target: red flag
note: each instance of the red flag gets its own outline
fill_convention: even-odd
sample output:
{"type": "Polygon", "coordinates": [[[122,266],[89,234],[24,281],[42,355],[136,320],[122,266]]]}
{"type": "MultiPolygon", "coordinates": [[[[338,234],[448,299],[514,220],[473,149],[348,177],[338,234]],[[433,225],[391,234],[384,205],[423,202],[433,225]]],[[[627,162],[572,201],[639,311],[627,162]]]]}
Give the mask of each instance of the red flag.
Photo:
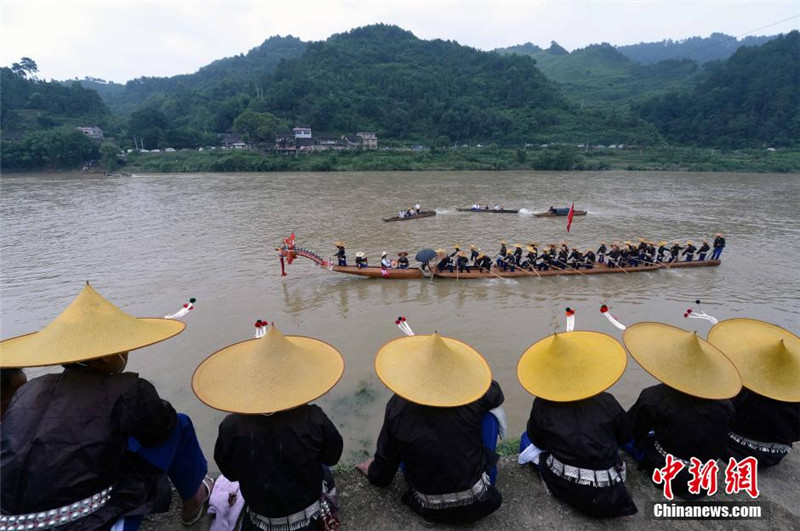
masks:
{"type": "Polygon", "coordinates": [[[573,202],[570,208],[567,218],[567,224],[566,228],[569,233],[570,230],[574,215],[574,202],[573,202]]]}

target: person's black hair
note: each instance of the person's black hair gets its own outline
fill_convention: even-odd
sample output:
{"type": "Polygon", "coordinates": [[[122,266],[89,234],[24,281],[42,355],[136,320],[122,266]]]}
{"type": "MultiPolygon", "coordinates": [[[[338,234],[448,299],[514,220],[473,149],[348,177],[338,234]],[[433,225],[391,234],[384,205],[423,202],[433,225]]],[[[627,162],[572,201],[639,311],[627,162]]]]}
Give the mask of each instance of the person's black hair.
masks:
{"type": "Polygon", "coordinates": [[[24,376],[23,370],[19,368],[2,368],[0,371],[0,387],[6,387],[12,384],[13,379],[21,375],[24,376]]]}

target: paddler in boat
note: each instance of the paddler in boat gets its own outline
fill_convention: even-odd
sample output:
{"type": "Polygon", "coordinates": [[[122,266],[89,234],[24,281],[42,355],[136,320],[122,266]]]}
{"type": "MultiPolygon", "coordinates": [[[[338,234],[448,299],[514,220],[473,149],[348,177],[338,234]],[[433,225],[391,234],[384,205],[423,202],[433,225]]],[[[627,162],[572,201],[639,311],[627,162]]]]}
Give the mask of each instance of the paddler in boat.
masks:
{"type": "Polygon", "coordinates": [[[691,262],[697,249],[694,245],[692,241],[687,241],[686,245],[683,251],[682,256],[686,256],[686,262],[691,262]]]}
{"type": "Polygon", "coordinates": [[[665,256],[668,252],[667,246],[667,242],[662,240],[659,243],[656,254],[656,262],[659,263],[663,262],[665,256]]]}
{"type": "Polygon", "coordinates": [[[508,251],[506,247],[507,242],[503,239],[500,243],[501,247],[498,253],[497,264],[504,272],[509,265],[506,260],[507,260],[508,251]]]}
{"type": "Polygon", "coordinates": [[[583,256],[584,266],[587,269],[593,269],[596,259],[595,253],[589,248],[583,256]]]}
{"type": "Polygon", "coordinates": [[[551,214],[557,214],[557,209],[553,206],[551,205],[548,210],[548,213],[551,214]]]}
{"type": "Polygon", "coordinates": [[[468,265],[469,261],[468,257],[464,251],[458,251],[455,259],[456,261],[456,265],[458,269],[459,273],[468,272],[470,269],[468,265]]]}
{"type": "Polygon", "coordinates": [[[713,249],[711,257],[712,260],[719,260],[726,243],[722,233],[716,233],[715,238],[712,245],[713,249]]]}
{"type": "Polygon", "coordinates": [[[443,272],[446,267],[452,274],[453,270],[453,267],[451,258],[444,249],[436,249],[437,257],[440,259],[436,267],[439,272],[443,272]]]}
{"type": "Polygon", "coordinates": [[[575,269],[579,269],[583,262],[583,255],[580,251],[578,247],[573,247],[568,257],[567,264],[575,269]]]}
{"type": "Polygon", "coordinates": [[[470,250],[471,250],[469,259],[470,259],[474,264],[476,260],[480,251],[479,250],[475,245],[470,245],[470,250]]]}
{"type": "Polygon", "coordinates": [[[502,208],[499,204],[495,204],[494,206],[494,210],[497,211],[501,210],[502,208]]]}
{"type": "Polygon", "coordinates": [[[356,253],[355,265],[360,269],[368,266],[368,260],[364,252],[360,251],[356,253]]]}
{"type": "Polygon", "coordinates": [[[513,259],[514,263],[518,266],[520,266],[522,261],[523,251],[521,244],[517,243],[513,245],[515,249],[513,253],[513,259]]]}
{"type": "Polygon", "coordinates": [[[456,256],[460,251],[460,245],[458,244],[456,245],[454,245],[454,252],[450,253],[449,257],[450,256],[452,258],[456,256]]]}
{"type": "Polygon", "coordinates": [[[701,247],[697,249],[698,255],[698,260],[701,261],[705,261],[706,257],[706,255],[710,249],[710,247],[707,240],[703,240],[701,247]]]}
{"type": "Polygon", "coordinates": [[[800,388],[797,384],[800,380],[800,338],[788,331],[768,323],[752,319],[736,318],[720,322],[712,327],[708,336],[709,341],[731,359],[742,377],[743,389],[732,401],[736,411],[726,443],[729,456],[738,460],[748,457],[757,458],[759,468],[777,465],[790,451],[793,443],[800,440],[800,388]]]}
{"type": "Polygon", "coordinates": [[[670,263],[678,260],[679,255],[682,247],[681,246],[680,241],[674,241],[673,245],[670,249],[670,257],[668,261],[670,263]]]}
{"type": "Polygon", "coordinates": [[[484,253],[479,252],[476,258],[475,262],[475,266],[478,267],[479,271],[482,272],[485,270],[487,272],[491,272],[492,262],[491,258],[484,253]]]}
{"type": "Polygon", "coordinates": [[[638,251],[638,247],[629,241],[625,241],[626,249],[627,252],[624,255],[625,259],[627,263],[634,267],[639,267],[638,251]]]}
{"type": "Polygon", "coordinates": [[[556,267],[559,269],[566,269],[567,265],[569,253],[569,249],[566,244],[566,242],[563,242],[559,251],[556,258],[556,267]]]}
{"type": "Polygon", "coordinates": [[[402,219],[406,217],[407,217],[407,212],[403,210],[400,210],[398,214],[398,218],[402,219]]]}
{"type": "Polygon", "coordinates": [[[420,214],[421,210],[421,205],[418,201],[414,206],[414,209],[417,215],[420,214]]]}
{"type": "Polygon", "coordinates": [[[525,262],[524,263],[525,268],[531,270],[536,267],[536,263],[538,252],[535,242],[531,242],[526,248],[527,253],[525,262]]]}
{"type": "Polygon", "coordinates": [[[397,269],[407,269],[409,266],[409,261],[407,257],[409,253],[405,251],[400,251],[402,252],[398,252],[397,265],[397,269]]]}
{"type": "Polygon", "coordinates": [[[347,266],[345,250],[345,241],[338,241],[334,243],[337,248],[337,251],[335,255],[337,257],[339,266],[347,266]]]}
{"type": "Polygon", "coordinates": [[[601,241],[599,246],[597,250],[597,262],[601,264],[605,263],[605,256],[607,252],[607,248],[606,243],[605,241],[601,241]]]}
{"type": "Polygon", "coordinates": [[[645,260],[651,264],[655,262],[655,258],[656,252],[655,243],[652,241],[647,241],[648,245],[645,251],[645,260]]]}
{"type": "Polygon", "coordinates": [[[382,269],[391,269],[391,262],[386,251],[383,251],[381,255],[380,265],[382,269]]]}
{"type": "Polygon", "coordinates": [[[606,260],[607,264],[611,267],[621,267],[620,262],[621,255],[621,251],[616,241],[611,244],[611,249],[608,254],[606,260]]]}
{"type": "Polygon", "coordinates": [[[623,333],[623,340],[628,351],[641,367],[663,383],[644,389],[628,413],[632,426],[633,443],[632,454],[648,474],[652,474],[654,469],[663,469],[667,463],[668,456],[685,464],[671,483],[673,492],[684,499],[697,499],[706,493],[702,490],[697,494],[689,492],[689,461],[695,457],[702,463],[727,457],[725,447],[734,413],[731,401],[742,389],[742,380],[733,362],[720,350],[692,332],[661,323],[642,322],[629,326],[623,333]]]}

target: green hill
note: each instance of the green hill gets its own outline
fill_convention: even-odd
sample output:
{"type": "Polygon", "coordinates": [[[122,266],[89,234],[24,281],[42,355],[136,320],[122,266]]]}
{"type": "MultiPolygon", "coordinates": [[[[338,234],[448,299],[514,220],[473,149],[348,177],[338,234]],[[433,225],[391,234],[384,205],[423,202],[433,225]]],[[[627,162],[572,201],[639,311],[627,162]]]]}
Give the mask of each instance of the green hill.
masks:
{"type": "Polygon", "coordinates": [[[641,117],[656,125],[667,138],[677,143],[723,147],[800,146],[800,32],[794,31],[757,47],[741,47],[727,61],[710,64],[707,74],[688,90],[671,92],[636,105],[636,110],[641,117]]]}
{"type": "Polygon", "coordinates": [[[662,41],[646,43],[642,42],[632,45],[617,46],[617,51],[634,61],[643,64],[652,64],[667,60],[680,60],[687,59],[702,64],[707,62],[727,59],[743,46],[759,46],[777,37],[778,36],[749,36],[741,39],[721,33],[712,33],[708,38],[694,37],[681,40],[666,39],[662,41]]]}

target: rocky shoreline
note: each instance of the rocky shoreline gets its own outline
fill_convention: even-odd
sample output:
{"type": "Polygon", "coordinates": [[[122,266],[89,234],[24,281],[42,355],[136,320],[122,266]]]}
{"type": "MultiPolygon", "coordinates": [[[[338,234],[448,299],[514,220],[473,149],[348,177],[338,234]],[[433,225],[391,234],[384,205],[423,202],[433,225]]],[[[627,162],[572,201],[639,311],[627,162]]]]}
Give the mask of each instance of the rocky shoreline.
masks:
{"type": "MultiPolygon", "coordinates": [[[[541,480],[531,467],[517,465],[516,456],[501,457],[497,485],[505,500],[501,508],[476,524],[473,529],[484,530],[555,529],[564,530],[604,529],[639,530],[643,528],[675,530],[786,529],[800,529],[800,487],[800,455],[796,452],[786,457],[779,466],[759,471],[758,480],[760,495],[757,502],[762,508],[762,518],[745,520],[657,520],[652,515],[652,502],[665,502],[660,492],[645,473],[638,471],[632,461],[626,458],[628,469],[627,486],[639,510],[638,514],[629,517],[606,520],[597,520],[585,517],[564,503],[550,496],[541,480]]],[[[389,488],[381,489],[370,486],[365,478],[350,466],[340,466],[334,473],[339,497],[342,529],[366,530],[425,529],[424,522],[399,501],[405,486],[400,473],[389,488]]],[[[181,526],[179,514],[180,501],[174,497],[171,512],[149,516],[142,527],[143,531],[168,530],[208,530],[212,520],[207,516],[190,528],[181,526]]],[[[718,491],[713,497],[702,499],[707,502],[753,502],[747,494],[725,495],[724,465],[718,475],[718,491]]],[[[457,529],[451,526],[436,525],[437,529],[457,529]]]]}

